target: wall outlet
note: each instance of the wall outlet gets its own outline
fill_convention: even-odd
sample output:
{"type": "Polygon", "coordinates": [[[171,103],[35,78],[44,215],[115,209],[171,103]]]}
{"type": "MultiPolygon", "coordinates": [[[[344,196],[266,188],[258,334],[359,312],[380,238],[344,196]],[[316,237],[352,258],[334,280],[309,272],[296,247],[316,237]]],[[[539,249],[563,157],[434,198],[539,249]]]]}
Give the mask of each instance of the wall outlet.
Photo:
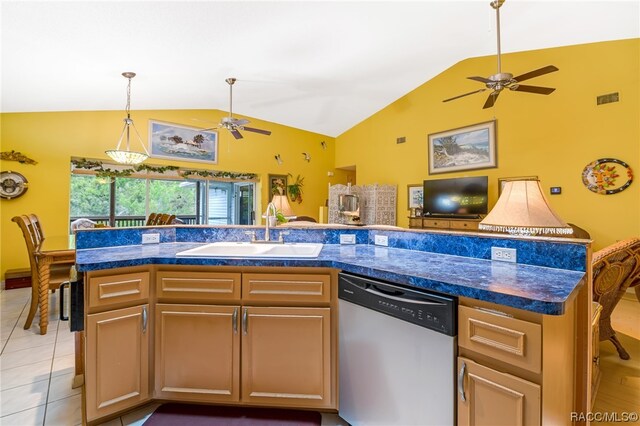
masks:
{"type": "Polygon", "coordinates": [[[508,262],[516,262],[517,258],[517,249],[507,248],[491,247],[491,260],[503,261],[508,262]]]}
{"type": "Polygon", "coordinates": [[[150,244],[159,243],[160,241],[160,234],[158,233],[149,233],[145,234],[142,234],[142,244],[150,244]]]}
{"type": "Polygon", "coordinates": [[[356,235],[354,234],[342,234],[338,237],[340,237],[340,244],[356,244],[356,235]]]}
{"type": "Polygon", "coordinates": [[[375,235],[374,238],[374,243],[375,245],[384,246],[388,246],[388,236],[382,235],[375,235]]]}

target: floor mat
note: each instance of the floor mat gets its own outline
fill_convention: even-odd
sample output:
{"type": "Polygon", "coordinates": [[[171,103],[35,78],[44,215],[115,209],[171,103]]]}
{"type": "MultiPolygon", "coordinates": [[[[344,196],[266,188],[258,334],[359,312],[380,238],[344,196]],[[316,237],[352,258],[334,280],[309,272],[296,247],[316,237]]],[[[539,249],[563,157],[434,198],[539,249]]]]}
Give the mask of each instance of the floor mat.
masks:
{"type": "Polygon", "coordinates": [[[144,426],[168,426],[181,425],[198,426],[203,425],[248,426],[321,426],[321,413],[310,411],[263,408],[237,407],[168,403],[161,406],[144,422],[144,426]]]}

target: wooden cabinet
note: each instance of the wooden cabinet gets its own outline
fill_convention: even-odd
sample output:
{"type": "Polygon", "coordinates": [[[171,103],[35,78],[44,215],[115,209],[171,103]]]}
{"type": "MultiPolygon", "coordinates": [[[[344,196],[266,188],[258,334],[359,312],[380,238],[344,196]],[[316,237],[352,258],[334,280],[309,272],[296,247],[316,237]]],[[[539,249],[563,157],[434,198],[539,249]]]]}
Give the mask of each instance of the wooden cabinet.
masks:
{"type": "Polygon", "coordinates": [[[326,268],[290,268],[222,267],[161,265],[88,272],[86,279],[85,304],[86,308],[85,325],[86,342],[85,363],[86,421],[94,423],[128,410],[151,399],[194,402],[324,409],[337,409],[337,292],[331,287],[336,285],[337,271],[326,268]]]}
{"type": "Polygon", "coordinates": [[[470,231],[478,231],[478,224],[483,219],[448,219],[450,218],[442,219],[428,218],[414,217],[409,217],[409,228],[418,229],[434,229],[470,231]]]}
{"type": "Polygon", "coordinates": [[[137,306],[88,315],[86,326],[86,375],[85,380],[87,420],[91,420],[129,408],[149,399],[149,305],[137,306]]]}
{"type": "Polygon", "coordinates": [[[458,390],[458,425],[496,426],[527,425],[537,425],[541,423],[540,418],[541,396],[540,386],[512,375],[500,372],[484,366],[464,357],[459,357],[457,365],[459,373],[458,390]]]}
{"type": "Polygon", "coordinates": [[[313,408],[335,408],[336,395],[335,329],[332,325],[332,302],[331,274],[325,273],[266,272],[254,270],[235,274],[210,271],[158,271],[156,279],[157,298],[165,303],[157,304],[155,315],[155,397],[170,400],[313,408]],[[203,296],[198,304],[184,302],[193,302],[201,292],[203,296]]]}
{"type": "Polygon", "coordinates": [[[155,396],[162,399],[223,402],[237,402],[239,398],[239,355],[240,347],[239,324],[239,306],[214,306],[200,305],[158,304],[156,308],[155,343],[155,396]]]}
{"type": "Polygon", "coordinates": [[[569,415],[576,405],[573,390],[575,354],[574,309],[571,303],[564,315],[543,315],[461,297],[458,312],[458,354],[457,409],[459,425],[511,425],[572,424],[569,415]]]}
{"type": "Polygon", "coordinates": [[[242,336],[242,401],[250,403],[264,403],[272,405],[315,407],[331,407],[331,369],[330,308],[318,308],[254,307],[243,307],[242,336]]]}

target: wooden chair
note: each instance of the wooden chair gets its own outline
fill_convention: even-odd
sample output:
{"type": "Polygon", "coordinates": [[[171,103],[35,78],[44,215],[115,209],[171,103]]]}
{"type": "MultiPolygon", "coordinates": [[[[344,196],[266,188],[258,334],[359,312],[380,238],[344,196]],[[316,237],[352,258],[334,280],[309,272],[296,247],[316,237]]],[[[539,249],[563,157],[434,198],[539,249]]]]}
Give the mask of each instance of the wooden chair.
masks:
{"type": "Polygon", "coordinates": [[[621,358],[626,360],[631,358],[617,338],[615,330],[611,327],[611,315],[614,309],[628,288],[635,287],[636,296],[640,302],[640,238],[631,238],[616,243],[594,253],[592,265],[593,273],[593,299],[602,305],[602,310],[599,322],[600,341],[609,340],[614,344],[621,358]]]}
{"type": "MultiPolygon", "coordinates": [[[[68,250],[60,251],[61,256],[57,256],[55,252],[47,252],[48,260],[52,258],[50,267],[48,269],[49,275],[44,277],[48,282],[47,288],[41,289],[39,266],[41,257],[40,253],[45,237],[42,227],[38,218],[34,213],[30,215],[22,215],[13,217],[12,221],[16,222],[20,228],[23,234],[28,252],[31,271],[31,279],[32,291],[30,309],[23,329],[30,329],[41,298],[41,292],[45,291],[48,298],[48,291],[58,289],[62,283],[69,280],[70,269],[76,260],[70,260],[68,250]],[[56,257],[60,259],[56,261],[56,257]]],[[[42,309],[41,305],[41,315],[48,315],[48,309],[42,309]]]]}
{"type": "Polygon", "coordinates": [[[158,213],[151,213],[148,218],[145,226],[155,226],[168,225],[172,224],[176,217],[175,215],[158,213]]]}

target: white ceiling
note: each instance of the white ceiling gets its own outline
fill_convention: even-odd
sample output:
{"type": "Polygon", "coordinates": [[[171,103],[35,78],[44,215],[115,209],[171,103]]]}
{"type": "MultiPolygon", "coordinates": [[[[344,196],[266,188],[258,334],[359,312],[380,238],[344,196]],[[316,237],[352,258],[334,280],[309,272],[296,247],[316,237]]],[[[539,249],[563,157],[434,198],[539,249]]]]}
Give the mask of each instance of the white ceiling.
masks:
{"type": "MultiPolygon", "coordinates": [[[[120,75],[124,70],[138,73],[132,84],[132,114],[141,109],[228,109],[228,88],[224,78],[237,77],[234,89],[234,112],[331,136],[338,135],[461,60],[472,57],[496,54],[495,13],[488,0],[474,1],[255,1],[49,1],[1,0],[2,88],[1,102],[2,112],[105,110],[123,110],[126,102],[126,80],[120,75]]],[[[640,1],[538,1],[508,0],[501,9],[503,53],[640,36],[640,1]]]]}

